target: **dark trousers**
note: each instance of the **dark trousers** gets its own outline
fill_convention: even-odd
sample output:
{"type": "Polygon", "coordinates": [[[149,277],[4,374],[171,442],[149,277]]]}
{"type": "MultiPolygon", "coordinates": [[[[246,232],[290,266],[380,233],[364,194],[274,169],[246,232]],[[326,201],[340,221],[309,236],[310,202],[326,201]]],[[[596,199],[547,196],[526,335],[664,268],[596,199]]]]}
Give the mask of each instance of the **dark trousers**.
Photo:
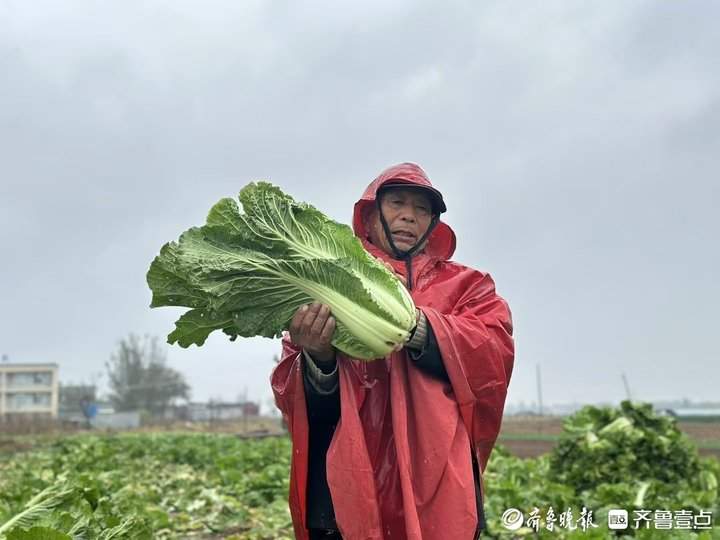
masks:
{"type": "Polygon", "coordinates": [[[309,529],[309,536],[310,540],[342,540],[341,534],[337,531],[331,531],[323,529],[309,529]]]}

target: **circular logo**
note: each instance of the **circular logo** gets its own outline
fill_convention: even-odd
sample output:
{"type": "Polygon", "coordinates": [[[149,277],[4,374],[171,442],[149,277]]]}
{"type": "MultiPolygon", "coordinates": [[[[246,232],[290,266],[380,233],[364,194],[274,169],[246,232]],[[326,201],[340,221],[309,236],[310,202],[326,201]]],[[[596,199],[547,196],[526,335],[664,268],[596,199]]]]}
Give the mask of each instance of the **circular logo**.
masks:
{"type": "Polygon", "coordinates": [[[503,524],[506,529],[513,530],[518,530],[523,524],[524,518],[523,513],[519,510],[515,508],[510,508],[505,510],[501,518],[503,524]]]}

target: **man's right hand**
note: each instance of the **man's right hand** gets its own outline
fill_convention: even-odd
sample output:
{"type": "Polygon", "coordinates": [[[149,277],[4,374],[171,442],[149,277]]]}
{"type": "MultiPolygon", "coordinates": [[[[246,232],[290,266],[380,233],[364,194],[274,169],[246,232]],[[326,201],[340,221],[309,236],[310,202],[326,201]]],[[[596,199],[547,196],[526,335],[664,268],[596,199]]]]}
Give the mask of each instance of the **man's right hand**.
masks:
{"type": "Polygon", "coordinates": [[[296,312],[291,321],[289,329],[291,341],[296,345],[304,348],[317,363],[332,363],[335,358],[335,349],[331,344],[332,335],[335,329],[335,319],[331,316],[329,306],[315,302],[309,305],[303,305],[296,312]]]}

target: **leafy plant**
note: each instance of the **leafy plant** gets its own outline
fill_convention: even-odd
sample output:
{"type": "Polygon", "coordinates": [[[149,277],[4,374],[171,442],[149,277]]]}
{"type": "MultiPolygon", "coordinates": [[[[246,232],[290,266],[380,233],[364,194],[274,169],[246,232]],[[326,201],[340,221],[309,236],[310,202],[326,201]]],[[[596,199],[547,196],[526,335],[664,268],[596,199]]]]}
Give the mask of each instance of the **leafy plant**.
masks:
{"type": "Polygon", "coordinates": [[[0,527],[0,535],[9,531],[14,528],[27,528],[51,514],[53,510],[64,504],[77,494],[74,487],[67,482],[64,478],[60,478],[56,483],[47,487],[27,502],[24,508],[0,527]]]}
{"type": "Polygon", "coordinates": [[[551,464],[552,473],[563,482],[575,486],[578,491],[593,489],[602,484],[613,483],[621,479],[627,482],[638,482],[653,481],[669,484],[685,481],[689,478],[697,477],[700,471],[700,464],[696,448],[677,427],[673,419],[655,414],[651,404],[635,404],[624,400],[618,408],[586,407],[566,420],[564,424],[564,433],[552,455],[551,464]]]}
{"type": "Polygon", "coordinates": [[[274,530],[264,538],[293,537],[287,502],[290,443],[286,438],[257,441],[244,441],[232,436],[195,434],[125,434],[113,436],[82,435],[64,438],[36,450],[0,460],[0,540],[61,539],[140,540],[202,537],[223,531],[241,531],[242,538],[262,538],[256,532],[274,530]],[[45,500],[44,511],[27,512],[45,500]]]}
{"type": "Polygon", "coordinates": [[[239,336],[277,337],[287,328],[294,313],[303,304],[318,301],[329,305],[337,322],[332,345],[351,356],[364,359],[384,357],[398,344],[404,342],[415,324],[415,308],[410,295],[398,279],[364,249],[349,227],[336,223],[310,205],[296,202],[278,188],[266,182],[248,184],[238,195],[245,213],[241,213],[234,199],[224,198],[209,211],[206,225],[189,229],[180,236],[179,241],[165,244],[149,268],[147,280],[153,294],[151,306],[183,306],[193,308],[179,318],[167,340],[183,347],[203,344],[212,331],[221,330],[233,339],[239,336]]]}

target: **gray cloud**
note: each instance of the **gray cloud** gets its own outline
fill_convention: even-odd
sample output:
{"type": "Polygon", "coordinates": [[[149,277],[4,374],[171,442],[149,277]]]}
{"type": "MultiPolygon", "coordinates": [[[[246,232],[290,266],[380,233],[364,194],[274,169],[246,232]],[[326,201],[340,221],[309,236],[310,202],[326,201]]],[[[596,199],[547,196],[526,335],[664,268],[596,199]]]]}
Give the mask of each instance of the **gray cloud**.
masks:
{"type": "MultiPolygon", "coordinates": [[[[4,249],[0,349],[17,361],[58,361],[64,380],[80,380],[101,369],[119,338],[132,331],[166,335],[180,311],[150,309],[144,273],[161,245],[202,220],[211,204],[255,178],[268,178],[347,224],[354,201],[382,167],[410,159],[423,165],[446,195],[450,209],[447,219],[459,235],[457,261],[490,271],[514,312],[518,355],[509,399],[515,402],[535,399],[535,363],[542,365],[545,401],[614,400],[624,396],[619,373],[626,372],[637,398],[682,397],[716,399],[720,371],[714,325],[720,293],[716,244],[718,188],[719,39],[713,26],[720,7],[703,2],[661,3],[547,2],[538,7],[519,2],[459,3],[395,2],[329,9],[322,3],[176,2],[59,5],[49,2],[5,2],[0,9],[0,149],[0,241],[4,249]]],[[[247,386],[252,397],[270,396],[267,380],[278,343],[260,338],[230,343],[216,335],[203,349],[169,348],[170,362],[191,377],[196,397],[234,397],[247,386]]]]}

